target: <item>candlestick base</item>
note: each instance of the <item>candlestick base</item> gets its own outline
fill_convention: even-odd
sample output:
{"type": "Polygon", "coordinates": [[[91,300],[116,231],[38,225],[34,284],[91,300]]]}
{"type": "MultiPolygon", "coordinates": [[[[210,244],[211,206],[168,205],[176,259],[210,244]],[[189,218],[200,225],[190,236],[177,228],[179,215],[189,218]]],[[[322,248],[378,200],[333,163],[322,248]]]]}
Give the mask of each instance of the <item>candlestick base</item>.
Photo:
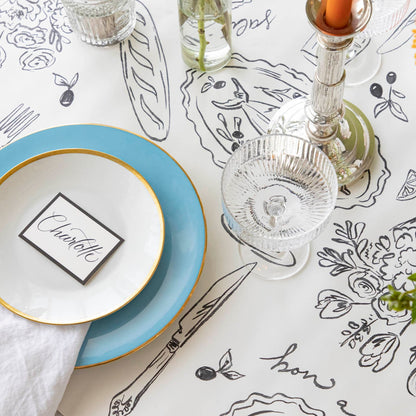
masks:
{"type": "MultiPolygon", "coordinates": [[[[376,150],[376,143],[374,133],[371,124],[361,110],[354,105],[344,100],[345,115],[341,117],[336,130],[336,137],[326,141],[321,141],[316,143],[327,155],[333,164],[337,173],[339,186],[348,185],[360,178],[364,172],[368,169],[374,157],[376,150]]],[[[307,133],[308,120],[305,110],[305,106],[309,101],[305,98],[301,97],[293,100],[279,109],[272,118],[269,126],[268,133],[283,133],[301,137],[307,140],[311,140],[307,133]]]]}

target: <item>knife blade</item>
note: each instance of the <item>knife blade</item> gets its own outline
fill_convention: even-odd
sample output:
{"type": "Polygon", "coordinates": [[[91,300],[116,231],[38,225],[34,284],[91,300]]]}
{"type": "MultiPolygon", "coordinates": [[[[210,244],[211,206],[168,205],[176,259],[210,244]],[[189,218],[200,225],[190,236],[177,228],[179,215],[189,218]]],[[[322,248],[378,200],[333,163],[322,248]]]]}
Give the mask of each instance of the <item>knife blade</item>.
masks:
{"type": "Polygon", "coordinates": [[[414,33],[409,27],[415,24],[416,13],[416,9],[414,9],[406,16],[398,27],[394,31],[381,45],[377,50],[377,54],[383,54],[391,52],[401,47],[402,46],[414,37],[414,33]]]}
{"type": "Polygon", "coordinates": [[[250,263],[232,272],[217,280],[180,320],[178,324],[179,328],[173,335],[168,343],[137,378],[124,389],[113,397],[110,403],[108,416],[126,416],[130,414],[136,406],[142,396],[156,379],[176,353],[205,322],[213,316],[216,312],[236,290],[251,272],[257,263],[250,263]]]}
{"type": "Polygon", "coordinates": [[[179,321],[179,329],[174,333],[173,338],[178,342],[179,347],[183,346],[188,339],[214,314],[231,295],[253,269],[255,265],[249,264],[223,277],[214,283],[211,287],[193,306],[179,321]]]}

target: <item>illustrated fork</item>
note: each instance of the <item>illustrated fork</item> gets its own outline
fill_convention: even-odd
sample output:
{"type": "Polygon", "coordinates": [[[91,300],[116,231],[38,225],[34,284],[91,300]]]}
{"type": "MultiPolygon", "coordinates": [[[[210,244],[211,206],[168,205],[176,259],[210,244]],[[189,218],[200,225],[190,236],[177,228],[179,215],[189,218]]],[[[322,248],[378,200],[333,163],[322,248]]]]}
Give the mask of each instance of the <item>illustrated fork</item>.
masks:
{"type": "Polygon", "coordinates": [[[5,146],[11,142],[14,139],[26,128],[39,117],[39,113],[35,114],[34,110],[29,107],[24,108],[23,102],[14,109],[0,121],[0,132],[4,134],[8,140],[5,144],[0,144],[0,148],[5,146]]]}

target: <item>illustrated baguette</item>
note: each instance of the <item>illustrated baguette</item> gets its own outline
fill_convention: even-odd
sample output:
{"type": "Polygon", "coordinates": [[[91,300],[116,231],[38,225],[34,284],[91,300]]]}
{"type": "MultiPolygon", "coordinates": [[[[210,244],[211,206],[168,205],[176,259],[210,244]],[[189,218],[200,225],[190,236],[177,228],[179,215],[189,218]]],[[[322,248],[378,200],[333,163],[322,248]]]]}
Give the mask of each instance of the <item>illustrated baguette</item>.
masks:
{"type": "Polygon", "coordinates": [[[136,117],[146,136],[151,139],[161,142],[167,138],[170,126],[170,96],[168,74],[165,57],[158,33],[153,20],[147,8],[141,1],[136,1],[136,26],[131,36],[120,44],[120,50],[123,74],[129,97],[136,117]]]}

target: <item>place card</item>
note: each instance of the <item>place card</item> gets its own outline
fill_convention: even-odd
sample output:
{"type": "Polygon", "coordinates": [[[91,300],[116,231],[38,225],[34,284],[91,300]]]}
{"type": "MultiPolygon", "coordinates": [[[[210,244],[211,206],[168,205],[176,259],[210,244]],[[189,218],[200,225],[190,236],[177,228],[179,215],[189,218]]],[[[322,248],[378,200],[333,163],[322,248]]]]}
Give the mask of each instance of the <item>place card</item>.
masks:
{"type": "Polygon", "coordinates": [[[123,239],[68,198],[59,192],[24,229],[18,236],[24,240],[64,270],[79,282],[85,284],[122,243],[123,239]]]}

